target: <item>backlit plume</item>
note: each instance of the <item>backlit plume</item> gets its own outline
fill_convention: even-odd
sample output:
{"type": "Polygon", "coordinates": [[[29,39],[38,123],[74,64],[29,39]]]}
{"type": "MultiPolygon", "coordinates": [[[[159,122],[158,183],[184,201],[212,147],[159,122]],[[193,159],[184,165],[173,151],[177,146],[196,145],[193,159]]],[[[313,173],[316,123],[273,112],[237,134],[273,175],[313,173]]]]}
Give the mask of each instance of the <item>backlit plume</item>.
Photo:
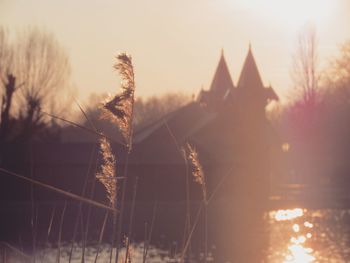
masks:
{"type": "Polygon", "coordinates": [[[115,157],[112,152],[111,147],[109,143],[106,138],[102,137],[100,140],[100,152],[102,156],[103,162],[101,166],[100,171],[96,174],[96,178],[103,184],[106,189],[108,198],[112,207],[115,207],[117,193],[117,189],[116,166],[116,162],[115,157]]]}
{"type": "Polygon", "coordinates": [[[125,53],[122,53],[117,56],[117,62],[114,67],[119,73],[121,77],[122,81],[121,82],[122,92],[114,96],[109,97],[102,105],[102,110],[101,119],[107,119],[115,123],[121,132],[124,139],[127,147],[131,150],[132,124],[132,120],[134,100],[135,83],[134,78],[134,72],[131,57],[125,53]]]}
{"type": "Polygon", "coordinates": [[[207,195],[205,179],[203,170],[201,164],[200,164],[197,151],[188,143],[186,144],[186,148],[184,151],[186,155],[186,157],[189,161],[191,167],[191,171],[194,178],[195,182],[201,185],[203,194],[203,198],[206,202],[207,198],[207,195]]]}

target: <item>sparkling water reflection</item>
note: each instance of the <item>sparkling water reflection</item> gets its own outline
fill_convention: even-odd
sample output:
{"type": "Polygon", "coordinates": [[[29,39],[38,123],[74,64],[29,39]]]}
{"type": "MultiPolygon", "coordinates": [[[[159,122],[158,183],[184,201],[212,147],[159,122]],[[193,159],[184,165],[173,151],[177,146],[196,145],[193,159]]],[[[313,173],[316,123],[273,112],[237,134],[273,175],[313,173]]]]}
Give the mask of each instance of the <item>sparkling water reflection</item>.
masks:
{"type": "MultiPolygon", "coordinates": [[[[313,210],[300,208],[270,211],[266,217],[268,230],[266,229],[270,239],[267,258],[267,263],[341,263],[350,262],[350,210],[332,209],[313,210]]],[[[170,251],[160,249],[155,247],[151,247],[148,256],[147,262],[151,263],[174,262],[178,262],[176,255],[170,251]]],[[[57,247],[48,247],[44,249],[37,250],[36,259],[40,262],[52,263],[57,262],[57,247]]],[[[133,256],[133,263],[143,262],[143,244],[135,244],[132,246],[133,256]]],[[[106,244],[102,246],[98,262],[109,262],[110,246],[106,244]]],[[[90,263],[95,262],[96,247],[92,246],[87,248],[85,256],[85,262],[90,263]]],[[[77,244],[74,250],[72,263],[81,263],[81,247],[77,244]]],[[[61,254],[61,262],[67,262],[70,244],[63,244],[61,254]]],[[[9,249],[7,257],[7,262],[23,262],[23,258],[18,258],[18,254],[12,253],[9,249]]],[[[210,262],[217,262],[214,257],[210,262]]],[[[202,262],[199,260],[192,262],[202,262]]]]}
{"type": "Polygon", "coordinates": [[[350,210],[333,210],[329,209],[315,210],[311,210],[299,208],[294,209],[271,211],[268,215],[270,238],[270,243],[268,259],[268,263],[299,263],[322,262],[350,262],[350,210]]]}

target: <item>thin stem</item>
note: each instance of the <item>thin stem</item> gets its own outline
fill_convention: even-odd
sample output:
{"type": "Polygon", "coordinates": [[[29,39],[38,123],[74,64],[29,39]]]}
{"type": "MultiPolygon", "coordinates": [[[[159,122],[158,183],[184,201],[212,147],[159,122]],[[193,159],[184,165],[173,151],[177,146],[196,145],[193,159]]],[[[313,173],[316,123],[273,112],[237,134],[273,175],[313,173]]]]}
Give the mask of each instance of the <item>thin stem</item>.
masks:
{"type": "MultiPolygon", "coordinates": [[[[30,260],[31,258],[31,256],[27,254],[26,254],[20,250],[8,243],[3,241],[0,241],[0,244],[3,245],[4,248],[7,247],[23,258],[27,260],[30,260]]],[[[5,260],[4,262],[6,262],[5,260]]]]}
{"type": "Polygon", "coordinates": [[[186,218],[184,232],[182,247],[183,248],[185,244],[186,238],[187,235],[189,234],[191,226],[190,205],[190,192],[189,177],[188,164],[187,159],[185,156],[184,158],[186,170],[186,218]]]}
{"type": "MultiPolygon", "coordinates": [[[[33,255],[32,262],[34,262],[35,263],[36,259],[36,235],[37,237],[36,228],[36,222],[35,217],[36,219],[35,212],[34,193],[34,186],[32,182],[30,185],[30,190],[31,210],[31,220],[32,240],[32,245],[33,255]]],[[[32,146],[30,142],[30,176],[32,179],[34,174],[33,167],[33,161],[32,146]]]]}
{"type": "Polygon", "coordinates": [[[115,208],[111,207],[108,206],[93,200],[85,198],[80,196],[63,190],[44,183],[38,181],[18,174],[7,170],[3,168],[0,168],[0,172],[4,174],[10,175],[15,177],[40,186],[52,191],[63,195],[70,198],[81,201],[94,206],[108,210],[112,211],[117,213],[118,212],[115,208]]]}
{"type": "Polygon", "coordinates": [[[147,241],[147,242],[145,246],[145,250],[144,252],[143,263],[147,262],[146,261],[147,256],[148,252],[149,246],[150,245],[153,232],[156,215],[157,207],[157,202],[155,202],[153,210],[152,217],[151,226],[147,241]]]}
{"type": "Polygon", "coordinates": [[[46,239],[46,245],[48,242],[51,231],[54,218],[56,210],[56,206],[54,206],[52,210],[52,211],[48,227],[46,239]]]}
{"type": "MultiPolygon", "coordinates": [[[[91,212],[91,207],[90,205],[88,206],[87,217],[85,231],[85,235],[83,231],[83,239],[82,256],[82,263],[85,261],[85,252],[86,244],[88,237],[89,226],[90,222],[91,212]]],[[[91,188],[90,197],[90,199],[92,199],[95,191],[95,184],[96,180],[93,180],[91,188]]],[[[95,172],[96,174],[97,167],[97,163],[96,161],[95,172]]]]}
{"type": "Polygon", "coordinates": [[[183,152],[177,139],[172,131],[166,121],[164,121],[164,124],[178,151],[182,157],[184,161],[185,164],[186,174],[186,217],[184,231],[182,248],[184,248],[186,239],[186,236],[189,235],[190,230],[191,226],[190,206],[190,192],[189,177],[188,162],[186,157],[183,152]]]}
{"type": "Polygon", "coordinates": [[[100,232],[98,245],[96,254],[95,258],[94,263],[97,263],[98,256],[100,251],[102,241],[105,229],[106,224],[108,219],[109,213],[109,211],[106,211],[106,212],[103,222],[100,232]]]}
{"type": "Polygon", "coordinates": [[[122,145],[125,146],[126,146],[125,144],[120,141],[118,141],[102,133],[88,128],[84,126],[74,122],[61,117],[59,117],[41,110],[41,112],[53,118],[60,120],[69,124],[76,127],[81,128],[81,129],[93,134],[97,135],[99,137],[103,137],[109,139],[109,140],[122,145]]]}
{"type": "Polygon", "coordinates": [[[194,231],[199,221],[200,215],[203,209],[203,203],[199,208],[196,216],[195,219],[194,223],[187,239],[184,247],[180,258],[180,262],[184,262],[184,257],[186,253],[191,239],[194,231]]]}
{"type": "Polygon", "coordinates": [[[117,231],[116,250],[116,254],[115,263],[118,263],[119,251],[120,246],[121,232],[123,217],[125,205],[125,199],[127,183],[127,179],[128,179],[127,175],[128,169],[129,153],[129,149],[127,149],[126,156],[126,158],[124,170],[124,175],[125,179],[123,180],[122,189],[122,194],[120,210],[119,217],[118,227],[117,231]]]}
{"type": "Polygon", "coordinates": [[[184,255],[185,255],[187,250],[194,231],[199,221],[200,216],[202,209],[203,211],[204,206],[208,206],[210,202],[211,202],[218,191],[226,179],[230,174],[233,169],[234,168],[230,168],[226,174],[221,178],[219,182],[216,186],[212,193],[208,199],[207,202],[202,202],[201,206],[199,208],[193,225],[191,230],[184,247],[180,258],[180,262],[184,262],[184,255]]]}
{"type": "MultiPolygon", "coordinates": [[[[71,245],[68,262],[70,263],[72,258],[72,255],[74,247],[74,243],[76,238],[80,216],[82,216],[82,207],[83,203],[79,201],[77,216],[74,226],[72,239],[71,241],[71,245]]],[[[85,196],[86,189],[92,163],[94,155],[95,149],[96,151],[97,144],[94,144],[90,156],[89,164],[84,181],[83,187],[82,191],[81,196],[85,196]]]]}
{"type": "Polygon", "coordinates": [[[145,228],[144,237],[143,252],[143,261],[141,262],[145,263],[146,261],[146,250],[148,235],[148,224],[149,223],[145,222],[145,228]]]}
{"type": "Polygon", "coordinates": [[[82,107],[76,99],[74,97],[74,100],[82,113],[83,113],[84,116],[90,125],[93,129],[93,131],[94,129],[97,133],[98,131],[96,127],[86,113],[82,107]]]}
{"type": "Polygon", "coordinates": [[[63,209],[61,216],[59,228],[58,246],[57,261],[56,259],[57,263],[60,263],[60,259],[61,245],[61,241],[63,225],[64,217],[67,205],[67,201],[65,201],[63,209]]]}
{"type": "MultiPolygon", "coordinates": [[[[137,190],[138,184],[138,177],[135,178],[135,179],[133,195],[131,207],[130,217],[129,226],[129,230],[128,235],[129,241],[126,248],[126,255],[130,254],[129,253],[129,246],[132,235],[132,229],[133,225],[134,213],[135,203],[137,190]]],[[[125,258],[125,263],[127,263],[127,255],[125,258]]]]}
{"type": "Polygon", "coordinates": [[[206,200],[205,202],[204,208],[205,224],[205,251],[204,256],[205,254],[205,258],[204,262],[207,263],[208,253],[208,206],[206,200]]]}
{"type": "MultiPolygon", "coordinates": [[[[113,253],[113,249],[115,242],[115,236],[117,220],[117,214],[115,213],[113,213],[113,217],[112,230],[112,238],[111,245],[110,256],[109,263],[112,263],[113,253]]],[[[116,254],[118,254],[118,249],[116,246],[116,254]]]]}

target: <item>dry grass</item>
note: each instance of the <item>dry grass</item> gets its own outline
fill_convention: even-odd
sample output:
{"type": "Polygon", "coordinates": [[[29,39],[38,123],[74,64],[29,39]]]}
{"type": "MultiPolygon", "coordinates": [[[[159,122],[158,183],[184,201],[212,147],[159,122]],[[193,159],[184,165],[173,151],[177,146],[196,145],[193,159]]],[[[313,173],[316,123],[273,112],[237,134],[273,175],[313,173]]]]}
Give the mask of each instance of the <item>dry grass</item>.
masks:
{"type": "Polygon", "coordinates": [[[102,104],[101,109],[102,111],[101,118],[109,120],[117,125],[117,126],[121,132],[126,144],[130,152],[131,148],[132,126],[134,100],[135,84],[134,73],[131,56],[130,56],[125,53],[122,53],[117,56],[117,62],[114,67],[119,73],[121,77],[122,81],[121,82],[122,92],[112,97],[110,97],[102,104]]]}
{"type": "Polygon", "coordinates": [[[198,154],[194,147],[187,143],[185,148],[184,151],[186,157],[189,162],[191,168],[191,172],[196,183],[198,183],[202,188],[203,196],[203,200],[207,201],[207,195],[206,184],[203,169],[200,163],[199,159],[198,154]]]}
{"type": "Polygon", "coordinates": [[[112,152],[111,147],[109,143],[106,138],[101,138],[100,141],[100,152],[102,156],[103,162],[101,166],[100,171],[96,174],[96,178],[103,184],[107,192],[107,196],[110,202],[111,207],[115,207],[117,195],[117,189],[116,166],[116,162],[115,157],[112,152]]]}
{"type": "MultiPolygon", "coordinates": [[[[112,258],[114,243],[116,240],[116,257],[114,262],[118,262],[119,244],[121,233],[121,224],[123,217],[124,202],[127,177],[128,159],[132,146],[134,94],[135,88],[134,72],[131,57],[125,53],[122,53],[117,56],[117,63],[113,66],[120,74],[122,80],[121,84],[122,92],[110,98],[103,103],[101,107],[101,118],[106,119],[116,124],[123,136],[127,149],[127,155],[121,191],[121,198],[117,200],[118,186],[118,179],[116,175],[116,158],[112,151],[110,143],[111,139],[106,136],[95,129],[93,124],[93,131],[85,127],[81,128],[94,133],[99,136],[100,149],[100,153],[102,157],[102,164],[99,170],[96,174],[96,179],[103,184],[106,190],[106,194],[109,201],[109,206],[97,202],[62,190],[10,172],[0,168],[0,172],[6,173],[17,177],[79,201],[102,208],[107,209],[101,228],[95,262],[97,262],[101,244],[105,230],[110,210],[113,212],[113,220],[112,241],[110,253],[110,262],[112,262],[112,258]],[[117,228],[117,201],[121,208],[118,210],[119,224],[117,228]],[[119,232],[115,235],[116,231],[119,232]]],[[[203,203],[200,207],[196,216],[193,224],[190,229],[190,220],[188,224],[189,229],[187,239],[186,237],[180,260],[182,263],[203,209],[207,214],[206,207],[217,190],[216,188],[211,196],[207,197],[207,190],[205,176],[196,149],[188,143],[181,149],[175,138],[167,125],[166,125],[176,144],[180,152],[183,151],[185,159],[186,166],[188,165],[195,182],[201,186],[203,197],[203,203]]],[[[154,209],[150,233],[145,235],[145,247],[143,253],[143,262],[146,262],[148,248],[151,238],[155,217],[155,210],[154,209]]],[[[130,240],[126,238],[126,257],[120,262],[131,263],[132,254],[129,244],[130,240]]],[[[207,255],[207,217],[206,222],[205,246],[206,250],[205,255],[207,255]]],[[[60,226],[60,233],[62,230],[62,224],[64,215],[63,211],[60,226]]],[[[130,227],[132,226],[133,212],[130,219],[130,227]]],[[[58,262],[60,258],[60,248],[58,254],[58,262]]],[[[131,229],[129,229],[129,237],[131,237],[131,229]]],[[[78,104],[86,117],[86,114],[78,104]]],[[[51,218],[50,229],[51,229],[52,220],[51,218]]],[[[74,123],[73,125],[81,127],[74,123]]],[[[136,196],[136,189],[134,194],[136,196]]]]}

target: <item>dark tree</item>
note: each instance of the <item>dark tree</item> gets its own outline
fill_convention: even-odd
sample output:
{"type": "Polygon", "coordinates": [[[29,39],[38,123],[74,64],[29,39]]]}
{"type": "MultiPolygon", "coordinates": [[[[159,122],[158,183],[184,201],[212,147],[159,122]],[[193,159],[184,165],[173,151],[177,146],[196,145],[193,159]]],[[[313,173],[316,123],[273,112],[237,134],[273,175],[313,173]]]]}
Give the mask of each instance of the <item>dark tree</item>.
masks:
{"type": "Polygon", "coordinates": [[[317,44],[317,36],[316,29],[312,26],[308,25],[299,35],[298,39],[298,43],[296,52],[293,58],[293,63],[292,78],[297,92],[296,96],[297,100],[309,105],[313,105],[316,103],[319,90],[319,81],[320,77],[319,72],[319,66],[317,44]]]}
{"type": "Polygon", "coordinates": [[[2,140],[11,134],[12,139],[27,140],[47,127],[48,121],[43,112],[44,111],[61,115],[62,110],[67,109],[67,101],[65,97],[69,94],[70,80],[70,66],[68,57],[65,51],[52,34],[35,28],[31,28],[22,32],[10,43],[6,30],[0,28],[0,73],[2,80],[1,120],[0,131],[2,140]],[[10,128],[11,119],[15,120],[15,124],[10,128]]]}

